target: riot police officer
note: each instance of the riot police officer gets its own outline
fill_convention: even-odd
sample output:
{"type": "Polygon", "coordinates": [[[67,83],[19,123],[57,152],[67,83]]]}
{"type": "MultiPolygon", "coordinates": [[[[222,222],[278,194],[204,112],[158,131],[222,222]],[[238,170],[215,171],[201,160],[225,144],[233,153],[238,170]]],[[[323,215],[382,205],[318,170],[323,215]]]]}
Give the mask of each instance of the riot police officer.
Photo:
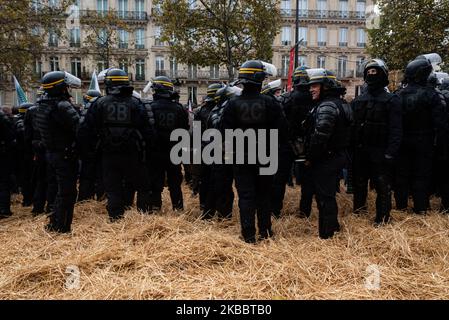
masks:
{"type": "Polygon", "coordinates": [[[160,210],[162,206],[162,193],[166,179],[168,186],[173,210],[183,210],[184,207],[181,186],[183,180],[181,166],[173,164],[170,158],[170,153],[171,149],[175,143],[170,141],[170,136],[173,130],[178,129],[189,130],[189,123],[188,114],[181,104],[174,101],[173,97],[174,91],[174,84],[170,79],[164,76],[159,76],[152,81],[153,101],[150,106],[154,119],[154,139],[152,156],[150,160],[152,187],[152,206],[154,210],[160,210]]]}
{"type": "Polygon", "coordinates": [[[32,204],[33,194],[31,182],[32,168],[32,154],[30,146],[26,145],[25,138],[25,127],[24,122],[26,114],[29,108],[33,107],[32,103],[25,102],[16,107],[13,108],[14,120],[14,127],[16,139],[15,162],[14,160],[15,176],[17,180],[17,184],[23,197],[22,206],[28,207],[32,204]]]}
{"type": "MultiPolygon", "coordinates": [[[[203,211],[203,218],[208,219],[214,215],[214,208],[207,207],[208,202],[210,204],[214,202],[211,198],[209,202],[208,200],[209,195],[214,196],[210,193],[211,187],[211,177],[212,165],[200,164],[199,177],[194,178],[199,180],[199,190],[200,206],[203,211]]],[[[218,90],[224,87],[224,85],[220,83],[215,83],[208,86],[207,90],[207,94],[202,105],[199,109],[195,110],[194,117],[194,121],[198,121],[201,122],[201,133],[203,134],[207,127],[207,123],[210,116],[211,111],[216,105],[215,95],[218,90]]],[[[208,143],[203,141],[202,142],[202,148],[208,143]]]]}
{"type": "MultiPolygon", "coordinates": [[[[82,201],[90,199],[94,199],[96,194],[98,200],[102,200],[104,193],[104,189],[102,181],[102,176],[101,159],[99,159],[96,150],[96,140],[89,140],[89,138],[78,135],[79,143],[80,158],[81,162],[79,182],[79,188],[78,201],[82,201]]],[[[83,123],[88,109],[97,99],[101,97],[101,92],[91,89],[83,96],[84,104],[84,108],[81,114],[80,123],[83,123]]]]}
{"type": "MultiPolygon", "coordinates": [[[[447,213],[449,212],[449,175],[448,156],[436,158],[435,161],[435,167],[433,171],[433,174],[438,192],[441,197],[441,202],[440,211],[447,213]]],[[[449,112],[448,108],[449,104],[449,79],[443,79],[441,85],[439,86],[439,90],[444,98],[446,105],[446,112],[449,118],[449,112]]]]}
{"type": "MultiPolygon", "coordinates": [[[[220,219],[230,219],[232,216],[232,211],[234,198],[234,194],[232,186],[234,181],[233,174],[233,167],[229,164],[221,163],[223,164],[212,164],[209,185],[208,195],[206,203],[206,209],[204,218],[212,218],[216,210],[220,219]]],[[[225,108],[232,97],[241,93],[241,88],[226,86],[218,90],[217,91],[214,98],[216,105],[211,111],[207,123],[207,129],[215,129],[220,131],[224,138],[223,122],[222,124],[223,113],[225,108]]],[[[222,154],[224,157],[224,141],[221,141],[222,145],[222,154]]]]}
{"type": "MultiPolygon", "coordinates": [[[[282,209],[285,192],[285,187],[291,174],[291,169],[295,159],[300,160],[304,155],[302,150],[304,143],[304,133],[302,125],[311,107],[311,97],[308,84],[309,78],[307,72],[308,67],[302,66],[295,69],[293,76],[293,90],[285,95],[282,102],[282,109],[286,116],[288,127],[288,142],[280,146],[280,161],[278,171],[274,178],[272,193],[272,208],[274,217],[279,217],[282,209]]],[[[307,186],[306,184],[301,188],[302,192],[300,210],[304,216],[310,215],[313,194],[309,195],[307,186]]],[[[306,174],[302,162],[295,162],[302,175],[306,174]]]]}
{"type": "Polygon", "coordinates": [[[396,173],[395,191],[396,207],[400,210],[407,210],[409,194],[413,196],[414,212],[418,214],[424,214],[428,210],[432,170],[433,154],[437,151],[437,157],[445,156],[447,145],[446,139],[448,124],[444,98],[433,88],[428,85],[428,78],[432,71],[432,64],[425,58],[418,58],[407,65],[405,72],[405,81],[408,85],[397,93],[402,100],[403,114],[403,139],[399,154],[396,173]]]}
{"type": "Polygon", "coordinates": [[[309,74],[310,91],[314,105],[306,121],[306,165],[310,171],[311,180],[319,211],[319,236],[323,239],[330,238],[341,229],[338,220],[338,208],[336,200],[336,184],[348,159],[347,150],[350,140],[350,128],[352,120],[352,112],[350,107],[341,97],[346,90],[331,71],[320,69],[310,69],[309,74]]]}
{"type": "MultiPolygon", "coordinates": [[[[276,99],[268,95],[261,94],[262,83],[268,74],[270,65],[258,60],[251,60],[244,63],[239,70],[238,79],[243,88],[242,94],[230,100],[223,113],[223,129],[240,129],[244,130],[271,129],[278,130],[280,140],[285,139],[286,135],[283,131],[286,126],[284,117],[276,99]]],[[[263,166],[259,163],[250,165],[246,160],[245,164],[234,164],[234,174],[239,200],[240,218],[242,235],[245,242],[250,243],[256,242],[256,214],[259,236],[262,240],[273,236],[271,223],[270,200],[271,186],[274,175],[261,175],[259,169],[263,166]]]]}
{"type": "Polygon", "coordinates": [[[66,72],[58,71],[46,73],[42,79],[42,85],[46,94],[38,103],[38,108],[36,117],[36,124],[46,151],[46,158],[49,166],[54,174],[57,185],[57,193],[53,211],[50,216],[50,220],[46,230],[64,233],[70,232],[73,215],[74,205],[76,198],[76,188],[77,170],[78,164],[75,152],[75,142],[76,132],[79,121],[79,116],[74,107],[70,101],[71,97],[68,90],[70,86],[81,87],[81,80],[66,72]]]}
{"type": "Polygon", "coordinates": [[[393,179],[393,162],[398,154],[402,137],[402,111],[400,99],[397,95],[386,92],[385,88],[388,84],[388,69],[383,60],[373,59],[366,63],[364,70],[364,79],[367,85],[367,91],[355,99],[352,103],[354,119],[352,137],[351,141],[353,154],[353,174],[354,212],[358,213],[366,209],[368,182],[371,178],[374,183],[377,194],[375,224],[387,223],[390,217],[391,203],[391,187],[393,179]]]}
{"type": "Polygon", "coordinates": [[[125,197],[124,182],[131,184],[133,190],[138,190],[137,209],[142,212],[150,212],[150,186],[147,176],[147,169],[145,164],[149,143],[151,139],[151,129],[143,103],[132,95],[134,89],[130,84],[128,74],[120,69],[112,68],[99,75],[99,81],[103,76],[106,89],[106,96],[96,99],[88,109],[83,122],[80,127],[80,136],[85,137],[97,143],[102,163],[104,188],[107,196],[107,209],[111,221],[116,221],[123,217],[125,209],[125,197]]]}
{"type": "Polygon", "coordinates": [[[15,143],[15,139],[13,127],[11,122],[5,114],[0,109],[0,219],[3,218],[8,217],[12,215],[10,208],[11,202],[11,183],[10,179],[12,163],[11,155],[11,151],[15,143]]]}

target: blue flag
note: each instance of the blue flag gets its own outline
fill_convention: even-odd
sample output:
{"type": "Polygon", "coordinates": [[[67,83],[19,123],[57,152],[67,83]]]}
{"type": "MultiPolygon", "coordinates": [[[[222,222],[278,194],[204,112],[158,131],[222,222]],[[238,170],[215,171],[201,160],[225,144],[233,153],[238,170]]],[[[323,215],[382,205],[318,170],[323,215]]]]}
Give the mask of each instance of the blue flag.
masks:
{"type": "Polygon", "coordinates": [[[13,76],[14,80],[14,83],[17,96],[17,102],[19,106],[23,103],[27,103],[28,101],[27,97],[24,91],[21,87],[15,76],[13,76]]]}

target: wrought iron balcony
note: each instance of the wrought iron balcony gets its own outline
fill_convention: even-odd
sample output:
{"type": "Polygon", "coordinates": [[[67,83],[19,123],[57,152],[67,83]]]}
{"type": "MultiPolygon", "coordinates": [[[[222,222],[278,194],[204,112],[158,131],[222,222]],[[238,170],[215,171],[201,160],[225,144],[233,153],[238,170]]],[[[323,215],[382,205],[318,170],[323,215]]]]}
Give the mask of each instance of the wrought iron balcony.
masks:
{"type": "MultiPolygon", "coordinates": [[[[306,18],[315,19],[358,19],[363,20],[367,18],[365,12],[357,11],[346,11],[324,10],[305,10],[299,9],[299,18],[306,19],[306,18]]],[[[281,15],[284,17],[288,17],[295,18],[297,9],[281,9],[281,15]]]]}
{"type": "Polygon", "coordinates": [[[141,11],[124,11],[108,10],[110,11],[104,10],[81,10],[80,9],[79,14],[81,18],[94,18],[98,17],[105,16],[109,13],[113,13],[113,14],[117,15],[117,17],[124,20],[137,21],[146,21],[148,20],[148,16],[147,12],[141,11]]]}

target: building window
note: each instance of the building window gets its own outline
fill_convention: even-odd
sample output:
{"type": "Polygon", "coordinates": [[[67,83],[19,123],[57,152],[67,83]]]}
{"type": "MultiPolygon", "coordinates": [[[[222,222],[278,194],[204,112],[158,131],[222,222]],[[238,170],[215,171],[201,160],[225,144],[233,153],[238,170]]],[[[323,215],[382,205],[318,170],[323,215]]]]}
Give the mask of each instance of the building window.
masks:
{"type": "Polygon", "coordinates": [[[145,4],[144,0],[135,0],[135,9],[137,16],[138,19],[145,19],[145,4]]]}
{"type": "Polygon", "coordinates": [[[323,27],[319,27],[318,30],[318,46],[326,46],[327,40],[327,28],[323,27]]]}
{"type": "Polygon", "coordinates": [[[340,58],[339,56],[338,62],[337,77],[342,78],[348,77],[347,76],[347,57],[345,56],[341,56],[340,58]]]}
{"type": "Polygon", "coordinates": [[[188,79],[197,79],[197,69],[198,69],[197,65],[189,64],[188,67],[188,79]]]}
{"type": "Polygon", "coordinates": [[[299,39],[303,39],[303,41],[302,45],[307,46],[308,40],[308,27],[299,27],[299,39]]]}
{"type": "Polygon", "coordinates": [[[321,68],[325,69],[326,67],[326,57],[324,56],[318,56],[317,59],[317,68],[321,68]]]}
{"type": "Polygon", "coordinates": [[[50,0],[48,1],[49,7],[56,8],[59,4],[59,0],[50,0]]]}
{"type": "Polygon", "coordinates": [[[298,58],[298,62],[299,66],[307,66],[307,56],[303,55],[300,55],[298,58]]]}
{"type": "Polygon", "coordinates": [[[97,68],[100,73],[101,71],[106,69],[106,62],[104,61],[97,61],[97,68]]]}
{"type": "Polygon", "coordinates": [[[123,19],[127,18],[128,10],[128,0],[118,0],[118,16],[123,19]]]}
{"type": "Polygon", "coordinates": [[[364,71],[365,57],[363,56],[359,56],[358,58],[357,56],[356,67],[356,76],[359,77],[363,77],[364,75],[364,71]]]}
{"type": "Polygon", "coordinates": [[[78,28],[72,28],[74,29],[70,29],[70,47],[80,47],[80,29],[78,28]]]}
{"type": "Polygon", "coordinates": [[[342,47],[346,47],[348,44],[348,28],[340,28],[339,31],[339,46],[342,47]]]}
{"type": "Polygon", "coordinates": [[[119,61],[119,69],[120,69],[126,72],[126,73],[130,73],[127,71],[129,70],[128,65],[128,61],[125,59],[123,59],[119,61]]]}
{"type": "Polygon", "coordinates": [[[48,46],[51,47],[58,47],[58,36],[55,30],[50,30],[49,33],[49,37],[48,46]]]}
{"type": "Polygon", "coordinates": [[[291,0],[282,0],[281,3],[281,14],[290,15],[291,15],[291,0]]]}
{"type": "Polygon", "coordinates": [[[178,77],[178,65],[177,61],[175,57],[170,57],[170,78],[174,79],[178,77]]]}
{"type": "Polygon", "coordinates": [[[38,60],[37,60],[35,64],[35,72],[36,76],[41,77],[42,77],[42,62],[38,60]]]}
{"type": "Polygon", "coordinates": [[[281,75],[282,77],[286,77],[288,76],[290,61],[290,56],[288,55],[283,55],[281,59],[281,63],[282,67],[281,68],[281,75]]]}
{"type": "Polygon", "coordinates": [[[188,87],[188,102],[189,100],[192,104],[193,105],[197,105],[197,87],[188,87]]]}
{"type": "Polygon", "coordinates": [[[108,10],[108,0],[97,0],[97,13],[100,15],[105,15],[105,14],[108,10]]]}
{"type": "Polygon", "coordinates": [[[119,38],[119,48],[122,49],[126,49],[128,48],[128,44],[129,38],[128,31],[121,29],[118,30],[119,38]]]}
{"type": "Polygon", "coordinates": [[[162,31],[160,26],[155,26],[154,31],[155,42],[155,46],[162,46],[163,44],[162,40],[161,42],[161,37],[162,31]]]}
{"type": "Polygon", "coordinates": [[[81,59],[79,58],[72,58],[71,61],[71,73],[75,76],[79,78],[81,78],[81,59]]]}
{"type": "Polygon", "coordinates": [[[290,46],[291,44],[291,27],[287,26],[283,26],[285,27],[282,27],[282,45],[285,46],[290,46]]]}
{"type": "Polygon", "coordinates": [[[137,59],[136,62],[136,80],[144,81],[145,79],[145,60],[143,59],[137,59]]]}
{"type": "Polygon", "coordinates": [[[340,16],[344,18],[348,18],[349,17],[348,4],[348,0],[340,0],[339,2],[340,16]]]}
{"type": "Polygon", "coordinates": [[[144,49],[145,47],[145,30],[141,28],[137,29],[136,30],[136,49],[144,49]]]}
{"type": "Polygon", "coordinates": [[[360,18],[365,18],[366,7],[366,3],[365,0],[357,0],[356,7],[357,17],[360,18]]]}
{"type": "Polygon", "coordinates": [[[298,4],[299,6],[298,8],[299,12],[299,16],[302,17],[307,17],[308,15],[308,0],[299,0],[298,4]]]}
{"type": "Polygon", "coordinates": [[[219,79],[220,75],[220,66],[218,65],[212,65],[214,66],[210,66],[210,78],[213,79],[219,79]]]}
{"type": "Polygon", "coordinates": [[[357,31],[357,47],[363,48],[366,47],[366,42],[365,29],[361,28],[358,28],[357,31]]]}
{"type": "Polygon", "coordinates": [[[50,71],[57,71],[61,70],[59,68],[59,58],[57,57],[50,57],[50,71]]]}
{"type": "Polygon", "coordinates": [[[107,39],[107,31],[104,29],[100,29],[98,33],[97,40],[97,44],[100,46],[104,46],[106,45],[108,40],[107,39]]]}
{"type": "Polygon", "coordinates": [[[327,0],[317,0],[317,6],[318,16],[321,17],[327,17],[328,12],[327,11],[327,0]]]}
{"type": "Polygon", "coordinates": [[[188,0],[188,5],[190,10],[192,10],[196,9],[197,5],[197,1],[195,0],[188,0]]]}
{"type": "Polygon", "coordinates": [[[156,67],[156,76],[165,76],[164,65],[164,57],[162,56],[156,56],[156,61],[155,59],[156,67]]]}

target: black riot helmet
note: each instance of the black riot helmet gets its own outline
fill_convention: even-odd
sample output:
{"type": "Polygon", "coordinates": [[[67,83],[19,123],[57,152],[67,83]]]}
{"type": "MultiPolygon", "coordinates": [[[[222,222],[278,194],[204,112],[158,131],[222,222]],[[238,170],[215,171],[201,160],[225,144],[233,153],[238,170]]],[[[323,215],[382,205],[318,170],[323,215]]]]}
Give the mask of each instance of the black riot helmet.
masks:
{"type": "Polygon", "coordinates": [[[207,93],[206,97],[204,101],[206,102],[210,102],[215,101],[215,98],[217,91],[225,87],[225,85],[221,83],[216,83],[209,85],[207,89],[207,93]]]}
{"type": "Polygon", "coordinates": [[[295,69],[292,79],[293,80],[293,84],[295,87],[298,86],[308,86],[310,81],[309,76],[307,72],[308,68],[309,70],[310,68],[306,66],[300,66],[295,69]]]}
{"type": "Polygon", "coordinates": [[[431,73],[433,69],[432,65],[428,59],[418,58],[410,62],[407,66],[405,70],[405,76],[406,82],[411,83],[426,84],[431,73]]]}
{"type": "Polygon", "coordinates": [[[116,68],[112,68],[108,70],[104,76],[104,82],[107,88],[116,87],[129,86],[130,82],[128,74],[123,70],[116,68]]]}
{"type": "Polygon", "coordinates": [[[310,79],[309,84],[310,85],[317,83],[321,84],[323,89],[323,96],[327,93],[333,95],[343,95],[346,93],[346,89],[342,83],[338,80],[334,73],[325,69],[319,68],[317,69],[311,69],[307,70],[310,79]]]}
{"type": "Polygon", "coordinates": [[[386,87],[389,83],[388,74],[389,76],[389,71],[387,66],[383,60],[379,59],[371,59],[366,62],[364,66],[364,80],[369,86],[374,85],[372,86],[386,87]],[[368,70],[373,68],[377,70],[377,75],[368,75],[368,70]]]}
{"type": "Polygon", "coordinates": [[[263,81],[270,75],[275,76],[277,72],[276,68],[271,64],[258,60],[249,60],[242,64],[242,65],[239,69],[238,77],[239,81],[238,82],[242,84],[247,84],[262,85],[263,81]]]}
{"type": "Polygon", "coordinates": [[[24,116],[28,109],[35,105],[32,103],[25,102],[17,106],[12,109],[12,113],[16,115],[24,116]]]}
{"type": "Polygon", "coordinates": [[[101,97],[101,92],[100,92],[96,90],[90,89],[92,90],[88,90],[86,94],[83,96],[83,100],[85,105],[90,102],[95,98],[101,97]]]}
{"type": "Polygon", "coordinates": [[[174,85],[172,81],[172,80],[165,76],[158,76],[152,80],[151,88],[153,91],[153,93],[159,96],[167,98],[172,98],[172,97],[174,93],[174,85]]]}
{"type": "Polygon", "coordinates": [[[81,80],[78,78],[67,72],[61,71],[52,71],[54,72],[49,72],[44,75],[41,81],[43,90],[48,96],[53,97],[57,97],[61,96],[68,95],[67,87],[68,88],[72,86],[77,87],[81,87],[81,80]]]}
{"type": "Polygon", "coordinates": [[[234,96],[239,96],[241,93],[242,89],[238,87],[234,86],[224,86],[216,91],[216,93],[214,99],[217,103],[223,103],[228,100],[234,96]]]}

